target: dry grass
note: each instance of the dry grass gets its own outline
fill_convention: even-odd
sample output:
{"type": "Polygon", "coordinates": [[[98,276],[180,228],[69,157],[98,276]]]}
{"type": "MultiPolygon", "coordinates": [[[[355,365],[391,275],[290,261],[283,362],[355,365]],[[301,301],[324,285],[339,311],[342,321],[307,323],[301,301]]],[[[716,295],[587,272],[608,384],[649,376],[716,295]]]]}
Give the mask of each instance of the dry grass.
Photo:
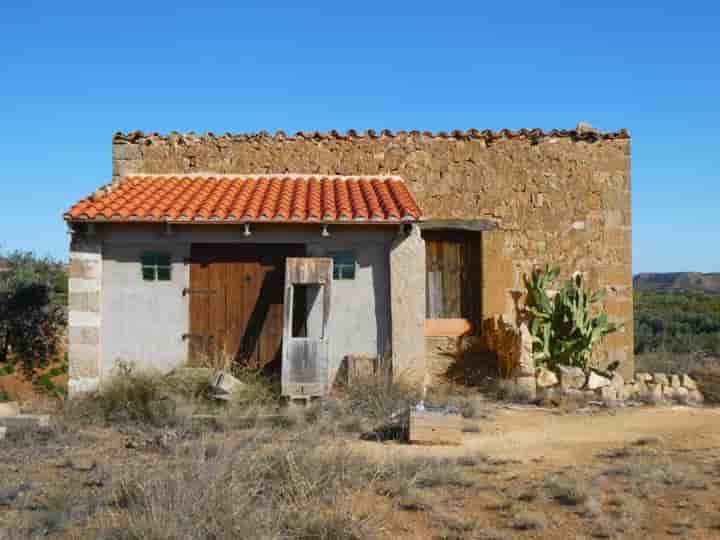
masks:
{"type": "Polygon", "coordinates": [[[336,447],[318,451],[315,439],[306,431],[307,436],[290,438],[280,442],[274,437],[268,441],[256,440],[239,446],[212,451],[213,459],[207,459],[207,448],[200,444],[192,446],[187,450],[191,457],[181,468],[158,471],[154,475],[136,474],[123,478],[115,494],[115,505],[120,517],[107,524],[108,529],[123,527],[135,538],[169,539],[174,538],[321,538],[349,539],[366,537],[370,519],[351,512],[349,496],[375,478],[378,468],[346,448],[336,447]]]}

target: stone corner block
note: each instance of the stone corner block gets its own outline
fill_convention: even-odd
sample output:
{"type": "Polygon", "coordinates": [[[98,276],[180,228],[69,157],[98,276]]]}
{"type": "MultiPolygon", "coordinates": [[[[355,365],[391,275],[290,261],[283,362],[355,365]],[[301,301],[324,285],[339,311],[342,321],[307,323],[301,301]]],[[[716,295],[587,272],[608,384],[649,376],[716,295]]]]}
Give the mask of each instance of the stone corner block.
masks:
{"type": "Polygon", "coordinates": [[[100,383],[99,377],[72,377],[72,375],[68,383],[68,394],[71,399],[83,397],[97,392],[100,386],[99,381],[100,383]]]}
{"type": "Polygon", "coordinates": [[[20,414],[20,408],[18,402],[0,402],[0,417],[16,416],[20,414]]]}

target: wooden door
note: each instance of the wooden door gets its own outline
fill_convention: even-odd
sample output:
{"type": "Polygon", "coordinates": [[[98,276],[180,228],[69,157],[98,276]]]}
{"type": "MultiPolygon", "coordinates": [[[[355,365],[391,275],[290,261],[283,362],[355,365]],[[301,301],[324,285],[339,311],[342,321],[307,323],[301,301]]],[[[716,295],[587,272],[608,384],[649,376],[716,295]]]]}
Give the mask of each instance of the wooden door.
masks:
{"type": "Polygon", "coordinates": [[[426,244],[426,318],[431,319],[450,319],[463,318],[474,324],[479,324],[481,311],[480,300],[481,267],[480,260],[480,236],[476,233],[445,231],[429,231],[422,234],[426,244]]]}
{"type": "Polygon", "coordinates": [[[190,363],[211,365],[218,368],[228,368],[233,361],[254,368],[263,368],[274,363],[279,370],[282,346],[283,326],[283,289],[286,257],[304,255],[304,247],[300,245],[276,244],[229,245],[223,244],[198,244],[191,247],[190,293],[190,363]]]}
{"type": "Polygon", "coordinates": [[[327,330],[331,304],[331,291],[333,271],[333,259],[303,257],[287,259],[285,279],[285,312],[282,366],[282,394],[292,399],[323,396],[327,393],[329,354],[329,338],[327,330]]]}

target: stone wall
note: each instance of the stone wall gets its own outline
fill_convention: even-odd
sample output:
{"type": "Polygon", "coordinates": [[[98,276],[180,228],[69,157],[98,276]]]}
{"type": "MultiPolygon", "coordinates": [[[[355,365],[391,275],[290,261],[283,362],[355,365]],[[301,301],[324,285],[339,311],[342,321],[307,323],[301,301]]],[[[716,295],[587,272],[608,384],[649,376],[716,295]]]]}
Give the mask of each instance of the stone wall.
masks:
{"type": "Polygon", "coordinates": [[[69,396],[73,397],[96,390],[100,381],[101,339],[101,304],[100,300],[102,279],[102,257],[101,244],[96,237],[77,234],[73,234],[70,251],[69,282],[68,352],[69,366],[69,396]]]}
{"type": "Polygon", "coordinates": [[[609,336],[595,354],[599,365],[620,360],[623,374],[630,375],[633,368],[630,141],[626,132],[603,134],[585,126],[573,131],[471,131],[435,134],[412,132],[301,134],[201,135],[116,134],[113,143],[113,181],[131,173],[240,173],[393,174],[405,178],[428,219],[486,220],[498,226],[496,231],[483,233],[482,273],[481,281],[483,318],[502,315],[508,322],[516,319],[517,305],[522,302],[523,277],[534,265],[557,264],[566,278],[574,271],[584,272],[591,286],[608,290],[606,306],[612,320],[627,324],[622,332],[609,336]]]}
{"type": "Polygon", "coordinates": [[[401,234],[392,244],[389,255],[390,277],[390,293],[392,340],[393,375],[423,383],[427,375],[425,359],[424,326],[424,318],[426,298],[425,289],[425,243],[421,237],[419,228],[413,225],[408,235],[401,234]]]}

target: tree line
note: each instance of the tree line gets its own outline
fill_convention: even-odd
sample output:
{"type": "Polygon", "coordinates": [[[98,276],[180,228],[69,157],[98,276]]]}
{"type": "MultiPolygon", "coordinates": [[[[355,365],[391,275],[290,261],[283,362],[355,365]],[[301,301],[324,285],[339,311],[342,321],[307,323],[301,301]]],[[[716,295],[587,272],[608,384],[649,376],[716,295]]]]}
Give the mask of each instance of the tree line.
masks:
{"type": "Polygon", "coordinates": [[[637,292],[634,297],[635,317],[635,353],[663,352],[682,353],[706,352],[720,354],[720,294],[711,294],[692,292],[637,292]]]}

